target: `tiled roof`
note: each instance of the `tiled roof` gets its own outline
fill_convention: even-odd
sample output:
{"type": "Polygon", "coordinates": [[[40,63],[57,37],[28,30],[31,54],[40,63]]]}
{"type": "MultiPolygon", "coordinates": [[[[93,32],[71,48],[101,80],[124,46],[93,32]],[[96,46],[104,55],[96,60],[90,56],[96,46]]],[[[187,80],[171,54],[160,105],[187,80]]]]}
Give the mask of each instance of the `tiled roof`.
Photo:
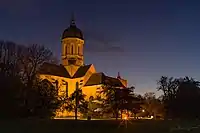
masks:
{"type": "Polygon", "coordinates": [[[119,79],[107,76],[106,77],[106,78],[104,82],[105,85],[110,85],[116,87],[124,87],[124,86],[119,79]]]}
{"type": "MultiPolygon", "coordinates": [[[[91,66],[92,65],[81,66],[74,75],[73,77],[70,76],[67,70],[63,65],[59,65],[47,63],[44,63],[41,67],[38,72],[40,74],[45,74],[57,76],[68,78],[76,78],[83,77],[89,69],[91,66]]],[[[86,83],[85,86],[100,85],[100,84],[109,85],[117,87],[124,87],[124,86],[119,79],[107,76],[103,73],[93,73],[86,83]]]]}
{"type": "Polygon", "coordinates": [[[124,86],[119,79],[107,76],[103,73],[94,73],[94,75],[93,73],[87,82],[86,82],[85,86],[99,85],[100,84],[109,85],[117,87],[124,87],[124,86]]]}
{"type": "Polygon", "coordinates": [[[86,83],[85,86],[89,86],[103,84],[103,81],[105,77],[104,73],[95,73],[91,75],[91,76],[86,83]]]}
{"type": "Polygon", "coordinates": [[[60,65],[53,64],[49,63],[44,63],[40,68],[38,72],[38,73],[42,74],[46,74],[51,75],[63,77],[67,78],[71,78],[68,72],[65,68],[64,66],[60,65]]]}
{"type": "Polygon", "coordinates": [[[83,77],[91,66],[91,64],[89,65],[87,65],[79,67],[79,68],[74,75],[73,78],[76,78],[83,77]]]}

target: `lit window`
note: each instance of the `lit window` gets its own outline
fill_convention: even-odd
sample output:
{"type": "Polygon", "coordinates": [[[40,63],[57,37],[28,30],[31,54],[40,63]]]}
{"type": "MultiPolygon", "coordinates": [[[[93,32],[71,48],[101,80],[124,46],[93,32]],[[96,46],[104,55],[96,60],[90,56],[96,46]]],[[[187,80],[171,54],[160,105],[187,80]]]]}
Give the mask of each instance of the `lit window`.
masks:
{"type": "Polygon", "coordinates": [[[80,46],[78,46],[78,55],[80,55],[80,46]]]}
{"type": "Polygon", "coordinates": [[[67,45],[65,48],[65,54],[69,53],[67,51],[67,45]]]}
{"type": "Polygon", "coordinates": [[[73,54],[73,44],[71,47],[71,54],[73,54]]]}

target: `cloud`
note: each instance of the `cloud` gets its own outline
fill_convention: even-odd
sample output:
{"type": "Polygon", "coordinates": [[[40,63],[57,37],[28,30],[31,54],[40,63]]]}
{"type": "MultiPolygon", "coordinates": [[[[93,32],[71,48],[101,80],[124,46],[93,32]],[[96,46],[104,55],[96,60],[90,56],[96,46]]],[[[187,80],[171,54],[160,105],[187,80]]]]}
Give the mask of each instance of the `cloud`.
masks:
{"type": "Polygon", "coordinates": [[[100,32],[91,32],[88,31],[84,32],[84,33],[86,40],[86,51],[89,52],[124,52],[124,48],[121,46],[119,38],[116,37],[115,39],[114,37],[112,38],[111,36],[103,34],[100,34],[100,32]]]}

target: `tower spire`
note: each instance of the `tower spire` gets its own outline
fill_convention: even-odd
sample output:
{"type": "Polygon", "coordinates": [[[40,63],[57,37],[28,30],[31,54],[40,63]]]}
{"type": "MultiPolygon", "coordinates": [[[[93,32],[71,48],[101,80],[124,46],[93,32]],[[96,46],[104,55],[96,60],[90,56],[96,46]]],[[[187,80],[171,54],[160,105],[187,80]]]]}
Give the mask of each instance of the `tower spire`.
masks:
{"type": "Polygon", "coordinates": [[[74,12],[72,12],[70,24],[70,26],[75,26],[76,25],[75,22],[74,12]]]}
{"type": "Polygon", "coordinates": [[[120,79],[121,79],[120,72],[118,72],[118,74],[117,78],[120,79]]]}

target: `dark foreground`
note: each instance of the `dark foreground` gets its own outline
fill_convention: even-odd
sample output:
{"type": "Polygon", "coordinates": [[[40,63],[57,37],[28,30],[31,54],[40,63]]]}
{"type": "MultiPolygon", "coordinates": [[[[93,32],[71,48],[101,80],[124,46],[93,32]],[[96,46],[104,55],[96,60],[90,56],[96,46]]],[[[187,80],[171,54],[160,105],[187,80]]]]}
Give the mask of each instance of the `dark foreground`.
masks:
{"type": "Polygon", "coordinates": [[[132,124],[129,123],[126,128],[122,126],[118,127],[121,121],[109,120],[100,120],[88,121],[60,120],[14,120],[10,121],[6,120],[8,121],[1,121],[0,126],[0,133],[200,133],[200,125],[199,128],[200,122],[200,121],[186,121],[182,122],[178,121],[161,121],[145,120],[131,121],[132,124]],[[179,124],[180,128],[176,130],[176,128],[179,124]]]}

